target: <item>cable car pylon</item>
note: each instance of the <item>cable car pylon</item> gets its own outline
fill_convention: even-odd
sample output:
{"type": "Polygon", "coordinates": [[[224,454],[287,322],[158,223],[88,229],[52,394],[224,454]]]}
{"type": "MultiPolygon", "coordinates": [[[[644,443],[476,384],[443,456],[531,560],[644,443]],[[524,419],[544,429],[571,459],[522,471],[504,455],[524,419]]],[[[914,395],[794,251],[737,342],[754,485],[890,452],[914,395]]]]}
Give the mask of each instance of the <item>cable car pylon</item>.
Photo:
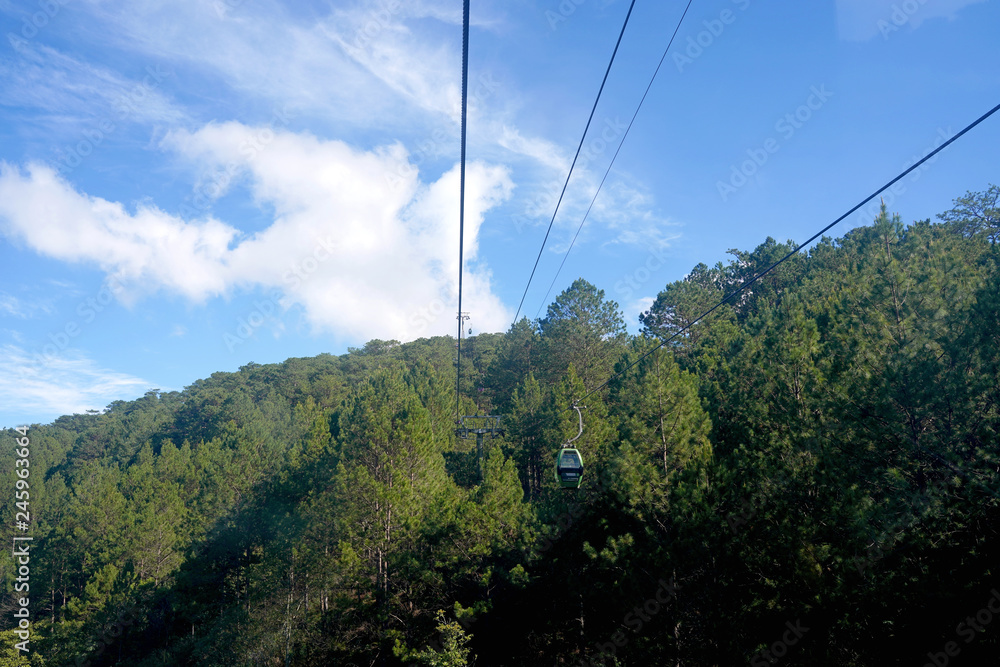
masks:
{"type": "MultiPolygon", "coordinates": [[[[556,454],[555,479],[562,489],[576,489],[580,486],[584,469],[582,456],[577,448],[570,446],[583,435],[583,425],[581,407],[575,404],[571,406],[577,411],[579,420],[579,431],[577,435],[564,443],[556,454]]],[[[583,405],[582,409],[587,409],[583,405]]]]}
{"type": "Polygon", "coordinates": [[[460,418],[459,424],[455,431],[457,436],[465,440],[474,433],[476,437],[477,455],[480,483],[484,481],[483,451],[484,438],[487,434],[490,438],[505,436],[505,432],[501,425],[501,415],[465,415],[460,418]]]}
{"type": "MultiPolygon", "coordinates": [[[[484,438],[488,436],[492,438],[505,436],[505,431],[501,425],[502,415],[461,415],[460,375],[456,387],[457,401],[456,412],[455,433],[459,438],[467,439],[472,435],[476,436],[476,450],[480,484],[484,480],[483,451],[484,438]]],[[[460,323],[459,327],[459,341],[455,345],[460,350],[463,323],[471,319],[469,313],[460,311],[458,318],[460,323]]],[[[456,358],[456,366],[460,370],[460,358],[456,358]]]]}

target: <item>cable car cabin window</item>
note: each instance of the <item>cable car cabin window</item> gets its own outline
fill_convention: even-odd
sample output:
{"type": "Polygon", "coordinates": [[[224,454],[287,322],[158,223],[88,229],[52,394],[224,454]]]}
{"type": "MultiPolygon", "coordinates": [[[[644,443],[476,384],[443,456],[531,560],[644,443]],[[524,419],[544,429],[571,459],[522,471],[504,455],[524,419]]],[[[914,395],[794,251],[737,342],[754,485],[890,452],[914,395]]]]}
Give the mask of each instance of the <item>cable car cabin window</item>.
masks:
{"type": "Polygon", "coordinates": [[[582,468],[582,464],[578,453],[574,450],[566,450],[560,455],[559,466],[561,468],[582,468]]]}

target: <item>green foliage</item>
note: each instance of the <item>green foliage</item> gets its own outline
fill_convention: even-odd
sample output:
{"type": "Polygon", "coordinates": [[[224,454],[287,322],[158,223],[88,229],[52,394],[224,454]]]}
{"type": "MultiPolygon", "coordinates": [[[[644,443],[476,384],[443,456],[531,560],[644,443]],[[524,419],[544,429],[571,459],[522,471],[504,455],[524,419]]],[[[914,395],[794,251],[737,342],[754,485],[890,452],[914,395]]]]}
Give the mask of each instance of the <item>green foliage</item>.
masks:
{"type": "Polygon", "coordinates": [[[979,193],[967,192],[966,195],[955,200],[955,207],[944,213],[938,215],[939,219],[951,224],[959,232],[970,237],[982,237],[989,240],[990,244],[996,244],[1000,239],[1000,191],[1000,186],[992,185],[985,192],[979,193]]]}
{"type": "MultiPolygon", "coordinates": [[[[18,635],[17,630],[8,630],[0,631],[0,667],[28,667],[33,664],[29,660],[28,656],[32,655],[32,651],[24,652],[16,648],[16,644],[23,641],[18,635]]],[[[31,642],[29,642],[27,647],[31,648],[31,642]]],[[[34,664],[42,664],[38,660],[34,664]]]]}
{"type": "Polygon", "coordinates": [[[555,384],[573,365],[588,389],[594,388],[606,378],[626,338],[625,324],[617,303],[604,300],[604,292],[581,278],[557,296],[555,301],[548,307],[546,317],[538,321],[541,338],[541,376],[550,384],[555,384]]]}
{"type": "Polygon", "coordinates": [[[438,623],[437,629],[441,637],[441,649],[428,648],[421,651],[411,652],[401,651],[396,655],[407,656],[407,659],[416,661],[416,664],[428,667],[468,667],[471,650],[467,645],[471,639],[457,621],[447,622],[443,611],[438,611],[437,616],[438,623]]]}

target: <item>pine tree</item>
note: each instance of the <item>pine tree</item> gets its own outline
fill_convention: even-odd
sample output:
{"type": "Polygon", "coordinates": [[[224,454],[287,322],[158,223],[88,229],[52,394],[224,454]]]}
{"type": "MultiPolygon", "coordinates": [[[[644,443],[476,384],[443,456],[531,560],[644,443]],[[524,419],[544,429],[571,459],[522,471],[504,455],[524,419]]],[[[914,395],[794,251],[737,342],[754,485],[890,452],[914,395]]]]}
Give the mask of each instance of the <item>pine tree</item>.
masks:
{"type": "Polygon", "coordinates": [[[557,296],[554,302],[548,306],[546,317],[538,321],[541,335],[543,369],[539,375],[550,385],[558,382],[572,364],[588,390],[594,388],[607,377],[627,338],[624,320],[617,303],[605,299],[605,293],[581,278],[557,296]]]}

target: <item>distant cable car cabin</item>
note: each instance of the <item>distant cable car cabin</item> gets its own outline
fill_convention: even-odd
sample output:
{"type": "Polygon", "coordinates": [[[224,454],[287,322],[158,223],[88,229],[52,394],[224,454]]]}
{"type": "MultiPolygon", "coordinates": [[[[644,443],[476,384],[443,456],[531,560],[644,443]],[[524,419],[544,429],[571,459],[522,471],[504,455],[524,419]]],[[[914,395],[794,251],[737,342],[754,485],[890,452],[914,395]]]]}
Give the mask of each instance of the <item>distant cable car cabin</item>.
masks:
{"type": "Polygon", "coordinates": [[[583,470],[583,462],[581,454],[577,449],[570,447],[564,447],[557,453],[555,470],[556,480],[563,489],[575,489],[579,487],[582,480],[583,470]]]}
{"type": "Polygon", "coordinates": [[[584,469],[582,456],[578,449],[569,446],[581,436],[583,431],[582,414],[580,408],[574,405],[579,417],[579,431],[577,435],[565,443],[556,454],[555,471],[555,479],[562,489],[578,489],[581,483],[584,469]]]}

